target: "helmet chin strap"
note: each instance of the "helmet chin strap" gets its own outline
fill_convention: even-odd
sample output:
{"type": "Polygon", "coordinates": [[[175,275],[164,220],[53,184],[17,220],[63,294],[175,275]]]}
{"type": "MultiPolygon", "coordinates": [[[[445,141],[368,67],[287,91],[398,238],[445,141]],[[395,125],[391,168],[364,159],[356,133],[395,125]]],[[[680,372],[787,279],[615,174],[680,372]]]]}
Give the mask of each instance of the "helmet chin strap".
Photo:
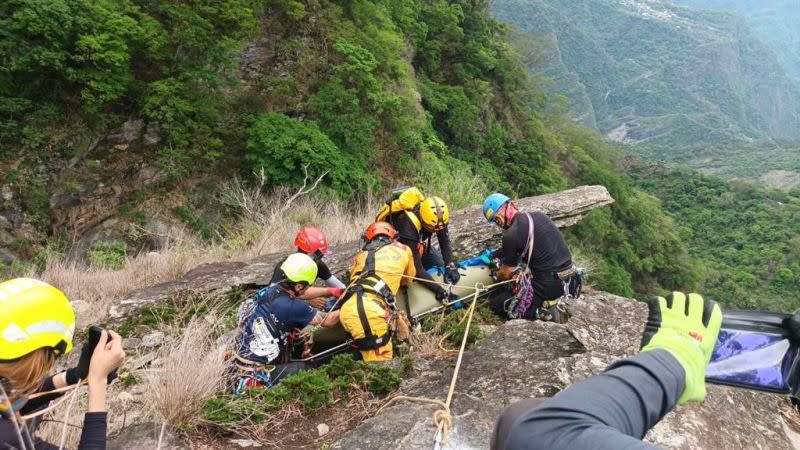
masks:
{"type": "Polygon", "coordinates": [[[502,207],[503,223],[502,229],[507,229],[511,226],[511,222],[518,212],[518,210],[515,204],[509,201],[507,204],[502,207]]]}

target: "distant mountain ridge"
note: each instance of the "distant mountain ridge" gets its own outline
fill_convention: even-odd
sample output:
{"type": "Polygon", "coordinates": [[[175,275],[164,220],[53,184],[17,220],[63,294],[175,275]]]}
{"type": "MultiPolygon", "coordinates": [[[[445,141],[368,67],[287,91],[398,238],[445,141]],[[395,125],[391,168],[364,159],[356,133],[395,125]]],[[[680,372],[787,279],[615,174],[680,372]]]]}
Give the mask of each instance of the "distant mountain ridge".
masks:
{"type": "Polygon", "coordinates": [[[734,12],[742,16],[754,35],[772,48],[788,76],[800,84],[800,1],[796,0],[671,0],[676,4],[701,8],[734,12]]]}
{"type": "Polygon", "coordinates": [[[492,5],[495,16],[531,36],[547,53],[545,64],[532,70],[554,79],[554,90],[567,96],[571,103],[572,115],[580,122],[595,128],[614,140],[636,146],[635,151],[658,160],[693,164],[700,167],[731,151],[751,153],[781,147],[776,141],[800,139],[800,88],[786,74],[771,49],[752,35],[746,23],[736,15],[723,12],[692,9],[654,0],[496,0],[492,5]]]}

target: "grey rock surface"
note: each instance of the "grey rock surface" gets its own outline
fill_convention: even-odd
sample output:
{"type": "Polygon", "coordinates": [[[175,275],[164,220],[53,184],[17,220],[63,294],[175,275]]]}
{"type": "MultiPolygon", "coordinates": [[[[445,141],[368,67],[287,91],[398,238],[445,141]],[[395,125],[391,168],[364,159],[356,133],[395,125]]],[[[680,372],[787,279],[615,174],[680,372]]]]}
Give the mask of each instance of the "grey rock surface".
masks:
{"type": "MultiPolygon", "coordinates": [[[[637,351],[647,313],[646,304],[601,292],[587,291],[585,296],[571,306],[572,319],[565,325],[517,320],[506,323],[465,353],[451,408],[455,421],[446,449],[488,448],[495,420],[504,408],[514,402],[529,397],[551,396],[568,386],[602,371],[612,362],[637,351]]],[[[709,395],[704,403],[678,407],[647,435],[647,440],[664,447],[684,449],[791,448],[782,426],[777,396],[738,389],[709,385],[709,395]]],[[[402,403],[390,407],[342,436],[331,449],[359,449],[380,448],[403,449],[432,448],[435,430],[431,416],[438,407],[407,403],[402,403]]],[[[452,372],[451,364],[442,364],[438,373],[430,374],[417,382],[404,384],[404,394],[445,400],[452,372]]]]}
{"type": "Polygon", "coordinates": [[[128,450],[151,449],[159,448],[162,450],[185,450],[189,448],[180,438],[167,428],[162,435],[162,428],[160,424],[152,423],[141,423],[126,428],[117,436],[109,440],[107,446],[108,450],[128,450]],[[159,436],[161,435],[161,442],[159,447],[159,436]]]}

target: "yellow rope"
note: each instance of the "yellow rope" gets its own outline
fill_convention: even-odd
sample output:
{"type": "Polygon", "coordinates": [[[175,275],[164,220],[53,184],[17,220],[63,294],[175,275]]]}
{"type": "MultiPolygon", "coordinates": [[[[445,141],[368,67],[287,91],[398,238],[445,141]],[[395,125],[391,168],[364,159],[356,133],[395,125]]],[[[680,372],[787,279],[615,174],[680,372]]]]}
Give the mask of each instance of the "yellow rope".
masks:
{"type": "Polygon", "coordinates": [[[458,351],[458,356],[448,392],[446,402],[441,402],[440,400],[421,397],[397,396],[391,399],[379,409],[379,412],[385,408],[400,401],[408,401],[412,402],[434,404],[440,406],[439,410],[435,411],[433,417],[437,430],[435,439],[441,435],[441,441],[436,443],[443,445],[447,443],[450,429],[453,423],[453,418],[450,410],[450,406],[453,397],[458,375],[461,365],[472,320],[477,303],[477,298],[481,292],[488,290],[494,287],[516,281],[512,279],[492,284],[488,286],[479,286],[477,283],[472,289],[476,291],[472,294],[473,300],[466,316],[467,322],[460,348],[458,351]]]}
{"type": "Polygon", "coordinates": [[[476,284],[473,301],[470,307],[467,317],[467,322],[453,375],[445,404],[445,408],[438,410],[434,413],[434,421],[437,425],[437,436],[441,432],[442,439],[441,443],[446,445],[449,435],[449,431],[452,425],[453,419],[450,410],[450,405],[453,397],[456,384],[462,360],[468,337],[469,331],[477,302],[477,298],[481,291],[476,284]]]}

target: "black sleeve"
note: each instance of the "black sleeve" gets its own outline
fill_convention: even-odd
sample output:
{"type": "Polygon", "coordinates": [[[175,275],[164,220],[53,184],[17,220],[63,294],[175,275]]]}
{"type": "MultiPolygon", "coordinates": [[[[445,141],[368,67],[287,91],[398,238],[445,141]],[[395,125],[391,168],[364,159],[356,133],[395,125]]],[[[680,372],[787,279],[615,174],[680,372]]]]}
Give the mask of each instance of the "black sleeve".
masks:
{"type": "Polygon", "coordinates": [[[282,280],[283,278],[282,272],[280,268],[283,263],[284,261],[285,263],[286,258],[284,258],[278,262],[275,266],[272,277],[270,281],[270,285],[278,282],[282,280]]]}
{"type": "MultiPolygon", "coordinates": [[[[52,401],[62,396],[64,393],[54,393],[41,396],[30,400],[25,405],[20,411],[21,414],[26,415],[37,411],[47,406],[52,401]]],[[[37,392],[45,392],[52,391],[56,389],[53,382],[53,377],[48,377],[43,383],[41,387],[37,392]]]]}
{"type": "Polygon", "coordinates": [[[330,270],[326,263],[322,262],[324,261],[319,260],[317,263],[318,271],[317,278],[323,280],[328,280],[332,275],[330,270]]]}
{"type": "Polygon", "coordinates": [[[87,412],[85,415],[84,424],[78,448],[78,450],[106,450],[107,412],[87,412]]]}
{"type": "Polygon", "coordinates": [[[446,292],[443,287],[435,283],[432,277],[423,266],[418,246],[415,245],[410,247],[413,258],[416,274],[415,276],[427,281],[420,281],[423,285],[436,294],[442,295],[446,292]]]}
{"type": "Polygon", "coordinates": [[[503,256],[503,260],[502,264],[506,266],[517,267],[520,263],[520,257],[526,243],[524,240],[520,240],[517,232],[519,227],[512,227],[505,231],[502,238],[502,246],[500,252],[503,256]]]}
{"type": "Polygon", "coordinates": [[[440,248],[443,259],[446,266],[453,262],[453,257],[451,245],[448,228],[446,227],[436,233],[440,248]]]}
{"type": "Polygon", "coordinates": [[[405,212],[394,213],[390,218],[393,226],[394,226],[398,234],[397,240],[413,249],[417,246],[421,239],[420,231],[416,228],[405,212]]]}
{"type": "Polygon", "coordinates": [[[636,356],[613,363],[604,373],[593,376],[566,389],[547,401],[523,414],[512,426],[504,446],[507,449],[552,449],[556,448],[585,449],[654,449],[654,445],[641,441],[649,429],[656,425],[675,405],[685,386],[685,371],[676,359],[666,350],[643,351],[636,356]]]}
{"type": "MultiPolygon", "coordinates": [[[[107,412],[90,412],[85,414],[84,423],[79,445],[77,450],[105,450],[107,441],[107,412]]],[[[18,441],[17,435],[13,424],[9,421],[4,419],[0,421],[0,448],[22,448],[22,446],[18,441]]],[[[59,447],[35,437],[33,443],[38,450],[57,450],[59,447]]],[[[24,436],[25,430],[22,431],[24,436]]]]}

